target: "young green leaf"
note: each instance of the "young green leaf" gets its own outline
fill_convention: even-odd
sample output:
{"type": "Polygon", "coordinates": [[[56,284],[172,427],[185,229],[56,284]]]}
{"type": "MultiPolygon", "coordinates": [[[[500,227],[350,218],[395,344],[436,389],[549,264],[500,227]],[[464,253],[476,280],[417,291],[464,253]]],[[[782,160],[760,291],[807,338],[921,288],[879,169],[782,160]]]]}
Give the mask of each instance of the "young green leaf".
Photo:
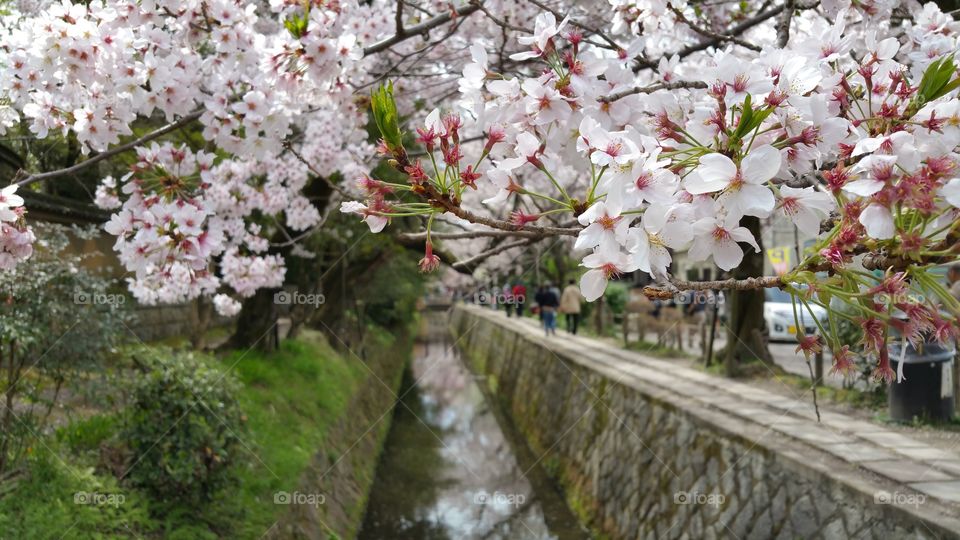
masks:
{"type": "Polygon", "coordinates": [[[381,135],[388,148],[395,152],[402,148],[402,134],[399,125],[398,114],[393,93],[393,86],[391,82],[386,85],[382,85],[371,94],[371,105],[374,118],[381,135]]]}

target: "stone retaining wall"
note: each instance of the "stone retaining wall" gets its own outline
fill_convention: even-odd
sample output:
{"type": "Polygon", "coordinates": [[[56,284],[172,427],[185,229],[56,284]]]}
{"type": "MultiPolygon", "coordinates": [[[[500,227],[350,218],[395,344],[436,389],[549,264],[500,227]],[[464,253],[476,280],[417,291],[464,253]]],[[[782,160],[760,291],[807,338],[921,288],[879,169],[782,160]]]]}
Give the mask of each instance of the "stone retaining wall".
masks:
{"type": "Polygon", "coordinates": [[[598,537],[614,539],[717,538],[765,539],[822,538],[956,538],[960,525],[951,506],[927,501],[921,505],[878,504],[877,493],[891,486],[855,470],[803,442],[771,431],[770,427],[746,421],[686,396],[710,390],[687,382],[654,384],[629,374],[628,368],[613,369],[614,364],[563,336],[546,340],[524,323],[475,307],[457,306],[450,325],[469,365],[488,382],[488,388],[526,439],[534,453],[563,490],[569,505],[598,537]]]}
{"type": "MultiPolygon", "coordinates": [[[[197,323],[196,302],[191,302],[186,304],[164,305],[145,305],[137,303],[131,308],[134,318],[128,327],[140,340],[147,341],[161,340],[177,336],[191,337],[197,323]]],[[[213,312],[207,330],[233,324],[235,319],[220,316],[213,312]]]]}

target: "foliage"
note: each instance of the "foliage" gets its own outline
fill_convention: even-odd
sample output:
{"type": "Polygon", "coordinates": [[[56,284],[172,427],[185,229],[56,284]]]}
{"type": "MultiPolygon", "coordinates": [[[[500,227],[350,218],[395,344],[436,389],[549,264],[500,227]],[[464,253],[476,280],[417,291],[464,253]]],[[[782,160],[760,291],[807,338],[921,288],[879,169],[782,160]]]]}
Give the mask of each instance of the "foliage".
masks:
{"type": "Polygon", "coordinates": [[[402,135],[399,125],[399,116],[393,94],[393,86],[392,82],[385,85],[381,85],[378,90],[373,92],[371,98],[371,110],[378,129],[388,147],[393,151],[402,151],[403,145],[402,135]]]}
{"type": "Polygon", "coordinates": [[[183,502],[187,504],[210,500],[215,493],[234,479],[234,465],[239,461],[244,419],[237,398],[238,387],[235,379],[230,375],[212,367],[195,354],[145,349],[142,361],[150,368],[135,385],[124,429],[121,437],[134,457],[129,475],[132,482],[162,500],[183,502]]]}
{"type": "Polygon", "coordinates": [[[57,447],[41,446],[27,462],[27,474],[21,479],[4,485],[8,491],[0,500],[0,530],[6,538],[27,538],[41,540],[53,540],[65,538],[96,539],[136,536],[152,527],[146,499],[140,494],[123,489],[112,477],[94,474],[94,469],[69,463],[55,453],[57,447]]]}
{"type": "MultiPolygon", "coordinates": [[[[103,358],[123,337],[128,316],[125,310],[126,296],[112,292],[111,282],[88,269],[84,257],[68,253],[68,229],[52,225],[37,228],[42,238],[33,256],[14,271],[0,274],[0,356],[6,365],[1,376],[6,398],[13,406],[0,415],[0,471],[20,460],[35,433],[43,429],[48,413],[56,404],[61,386],[72,376],[97,367],[103,358]]],[[[85,238],[90,231],[74,228],[69,234],[85,238]]]]}
{"type": "Polygon", "coordinates": [[[611,283],[606,290],[604,294],[604,299],[607,306],[614,315],[619,315],[623,313],[629,298],[629,293],[627,285],[620,283],[611,283]]]}

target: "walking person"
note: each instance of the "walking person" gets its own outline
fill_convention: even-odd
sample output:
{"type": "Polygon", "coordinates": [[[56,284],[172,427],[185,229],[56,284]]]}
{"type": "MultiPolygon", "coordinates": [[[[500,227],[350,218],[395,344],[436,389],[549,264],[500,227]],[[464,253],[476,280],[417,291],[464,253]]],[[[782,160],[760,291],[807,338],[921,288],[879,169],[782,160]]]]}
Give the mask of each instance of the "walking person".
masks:
{"type": "Polygon", "coordinates": [[[517,282],[513,287],[512,292],[513,299],[515,303],[517,317],[522,317],[524,305],[526,300],[526,287],[521,282],[517,282]]]}
{"type": "Polygon", "coordinates": [[[551,288],[549,283],[547,286],[542,288],[540,293],[538,293],[538,301],[542,314],[542,318],[545,335],[556,335],[556,316],[559,305],[559,299],[557,295],[551,288]]]}
{"type": "Polygon", "coordinates": [[[579,288],[576,284],[575,280],[571,279],[563,291],[560,300],[560,310],[565,316],[566,328],[568,333],[576,335],[579,323],[581,311],[581,305],[583,297],[579,288]]]}
{"type": "Polygon", "coordinates": [[[538,286],[534,299],[536,306],[535,306],[540,320],[541,326],[544,326],[544,312],[542,304],[544,297],[546,293],[546,289],[542,284],[538,286]]]}

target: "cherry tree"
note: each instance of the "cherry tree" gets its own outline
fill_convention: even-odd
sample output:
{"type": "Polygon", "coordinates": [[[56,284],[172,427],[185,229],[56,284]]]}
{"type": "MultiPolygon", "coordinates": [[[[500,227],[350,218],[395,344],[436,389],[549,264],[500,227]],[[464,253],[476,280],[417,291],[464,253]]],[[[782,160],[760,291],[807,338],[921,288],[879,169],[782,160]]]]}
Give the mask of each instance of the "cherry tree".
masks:
{"type": "MultiPolygon", "coordinates": [[[[424,242],[423,272],[438,268],[442,243],[453,267],[472,268],[491,257],[566,238],[585,268],[581,288],[589,300],[600,298],[609,280],[639,270],[654,279],[646,294],[667,299],[681,290],[728,290],[735,304],[748,305],[769,286],[792,293],[796,312],[824,305],[830,314],[817,336],[798,335],[799,349],[808,355],[829,347],[838,373],[851,369],[849,350],[835,338],[838,321],[847,319],[864,328],[863,351],[876,358],[878,379],[893,380],[888,346],[894,330],[905,344],[956,338],[960,304],[935,279],[932,268],[958,259],[960,179],[956,177],[960,122],[956,63],[958,24],[934,4],[892,0],[709,3],[614,0],[607,2],[480,1],[450,3],[202,0],[108,1],[72,4],[66,0],[4,16],[0,36],[0,131],[25,126],[37,139],[71,134],[89,157],[62,171],[21,171],[0,194],[0,268],[14,272],[35,241],[18,189],[63,177],[125,152],[135,152],[136,162],[125,175],[103,178],[96,203],[115,212],[107,228],[131,277],[130,289],[141,302],[175,302],[210,296],[220,313],[237,313],[240,300],[283,283],[286,260],[270,248],[295,245],[322,225],[329,207],[317,208],[303,192],[310,181],[329,182],[343,212],[357,214],[375,234],[391,230],[393,220],[418,220],[424,231],[404,238],[424,242]],[[762,276],[759,237],[761,220],[779,214],[816,239],[816,247],[782,276],[762,276]],[[679,251],[714,264],[734,277],[723,281],[689,282],[671,276],[672,256],[679,251]],[[200,149],[163,140],[170,132],[197,124],[208,146],[200,149]],[[405,180],[395,181],[371,173],[384,158],[405,180]],[[145,133],[132,129],[143,118],[166,123],[145,133]],[[372,115],[380,140],[372,144],[364,128],[372,115]]],[[[737,339],[751,324],[745,317],[730,328],[737,339]]]]}

